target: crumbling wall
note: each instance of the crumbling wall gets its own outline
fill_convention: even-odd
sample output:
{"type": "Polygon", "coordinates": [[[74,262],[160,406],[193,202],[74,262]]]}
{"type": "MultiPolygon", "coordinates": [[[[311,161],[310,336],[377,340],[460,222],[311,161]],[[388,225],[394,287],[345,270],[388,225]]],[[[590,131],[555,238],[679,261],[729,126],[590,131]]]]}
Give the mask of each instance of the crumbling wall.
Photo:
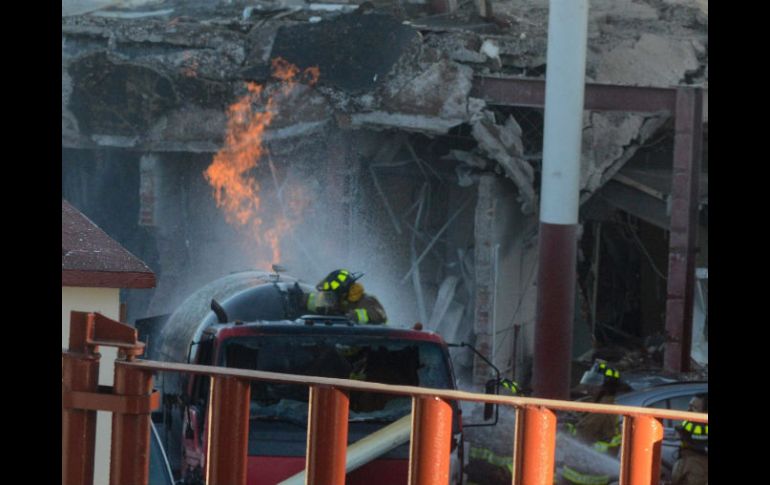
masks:
{"type": "MultiPolygon", "coordinates": [[[[536,269],[536,243],[526,226],[537,217],[539,154],[525,152],[527,134],[515,117],[470,95],[474,76],[501,74],[543,78],[546,70],[547,0],[492,1],[492,16],[480,24],[472,3],[463,4],[453,16],[429,16],[425,5],[412,4],[394,13],[383,7],[340,5],[321,11],[305,3],[182,2],[156,1],[142,13],[116,9],[62,18],[62,145],[74,149],[127,148],[141,154],[167,154],[183,172],[165,179],[167,211],[159,215],[157,229],[167,273],[179,272],[175,280],[159,279],[158,296],[182,287],[183,273],[227,271],[232,267],[206,251],[248,256],[247,248],[222,252],[234,230],[216,222],[193,229],[180,229],[179,214],[218,218],[212,201],[192,202],[184,191],[173,193],[200,173],[201,164],[223,146],[228,107],[246,91],[246,82],[258,82],[275,95],[277,88],[269,62],[279,55],[303,68],[318,66],[321,74],[316,86],[300,85],[289,94],[279,95],[281,106],[265,136],[276,163],[300,166],[310,185],[306,192],[318,201],[291,242],[289,266],[303,267],[310,278],[320,277],[328,265],[348,266],[352,261],[369,274],[364,283],[390,307],[419,309],[410,313],[400,310],[397,319],[405,324],[417,316],[436,328],[449,314],[482,327],[482,313],[500,314],[519,326],[521,363],[531,350],[535,295],[530,277],[536,269]],[[413,263],[459,208],[454,200],[439,203],[440,184],[434,180],[423,189],[431,165],[456,174],[441,181],[483,193],[478,175],[503,188],[498,193],[516,220],[484,212],[482,201],[471,201],[475,221],[475,268],[467,264],[468,248],[437,243],[447,254],[443,259],[432,250],[415,272],[413,263]],[[405,137],[425,135],[439,139],[447,149],[421,165],[403,142],[405,137]],[[490,284],[492,249],[505,238],[504,275],[490,284]],[[427,193],[436,201],[417,228],[420,201],[427,193]],[[464,138],[450,139],[461,125],[469,128],[464,138]],[[476,301],[462,301],[459,295],[469,290],[476,301]],[[310,248],[310,232],[324,239],[310,248]],[[333,207],[332,221],[319,208],[333,207]],[[390,152],[385,147],[392,142],[398,147],[390,152]]],[[[690,84],[708,86],[707,4],[700,0],[595,0],[591,2],[586,81],[666,87],[690,84]]],[[[581,181],[582,202],[607,182],[667,119],[661,115],[585,113],[581,181]]],[[[508,333],[492,339],[504,351],[493,356],[505,368],[518,365],[511,360],[514,347],[508,333]]],[[[207,187],[200,186],[196,197],[203,197],[207,187]]]]}
{"type": "MultiPolygon", "coordinates": [[[[490,173],[480,177],[478,188],[479,193],[475,217],[475,282],[476,301],[474,322],[475,346],[480,352],[489,357],[505,377],[520,379],[525,370],[521,364],[528,353],[528,341],[535,319],[533,302],[536,297],[535,285],[537,216],[522,213],[516,198],[516,190],[512,183],[490,173]]],[[[474,384],[481,385],[494,376],[492,369],[477,357],[474,367],[474,384]]]]}
{"type": "MultiPolygon", "coordinates": [[[[68,145],[91,146],[98,144],[153,150],[213,151],[221,144],[227,104],[235,98],[244,81],[263,81],[269,78],[269,60],[280,55],[302,67],[321,66],[321,79],[317,87],[301,94],[293,107],[282,112],[288,119],[276,124],[270,136],[287,137],[313,133],[331,122],[343,129],[397,129],[434,135],[445,133],[462,123],[471,123],[484,156],[504,169],[505,175],[517,183],[525,212],[536,209],[533,171],[538,168],[489,148],[489,132],[509,131],[510,120],[491,121],[482,101],[469,96],[474,74],[518,74],[539,77],[544,73],[547,35],[547,0],[520,0],[493,4],[495,28],[481,30],[462,26],[463,9],[455,25],[437,24],[429,17],[411,18],[404,23],[380,13],[338,15],[326,14],[307,24],[305,10],[296,10],[277,22],[274,8],[246,9],[240,19],[214,20],[238,12],[237,5],[207,12],[211,18],[181,17],[187,10],[171,1],[169,15],[136,21],[80,15],[63,19],[63,138],[68,145]]],[[[586,81],[650,86],[707,85],[707,6],[699,1],[594,1],[591,3],[586,81]]],[[[663,122],[660,116],[593,113],[585,117],[582,186],[584,200],[610,178],[663,122]]]]}

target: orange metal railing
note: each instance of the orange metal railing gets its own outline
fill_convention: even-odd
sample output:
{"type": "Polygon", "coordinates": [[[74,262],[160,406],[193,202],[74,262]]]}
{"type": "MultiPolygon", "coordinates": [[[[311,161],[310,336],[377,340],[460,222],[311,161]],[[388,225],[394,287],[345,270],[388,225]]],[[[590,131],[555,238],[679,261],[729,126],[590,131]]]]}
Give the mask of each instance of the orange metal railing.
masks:
{"type": "Polygon", "coordinates": [[[493,403],[517,408],[513,457],[513,485],[551,485],[553,481],[557,420],[555,411],[591,412],[624,416],[620,485],[654,485],[658,483],[663,429],[659,419],[687,420],[708,423],[708,414],[648,408],[468,393],[461,391],[369,383],[353,380],[304,376],[210,366],[134,360],[142,346],[136,342],[134,329],[96,314],[73,313],[70,351],[63,351],[62,410],[62,483],[68,485],[91,485],[93,478],[95,415],[97,409],[114,412],[110,474],[110,485],[147,485],[149,448],[150,412],[158,406],[157,393],[151,389],[154,372],[177,372],[206,375],[212,378],[206,482],[210,485],[246,485],[250,382],[255,380],[305,385],[310,387],[306,460],[307,483],[313,485],[344,485],[348,422],[348,395],[351,390],[412,396],[413,402],[409,474],[409,485],[447,485],[449,480],[452,409],[449,403],[454,400],[493,403]],[[115,366],[115,387],[110,391],[97,387],[98,363],[97,345],[117,345],[121,350],[115,366]],[[94,333],[100,326],[107,328],[108,332],[94,333]],[[130,336],[125,329],[133,330],[133,345],[130,336]]]}

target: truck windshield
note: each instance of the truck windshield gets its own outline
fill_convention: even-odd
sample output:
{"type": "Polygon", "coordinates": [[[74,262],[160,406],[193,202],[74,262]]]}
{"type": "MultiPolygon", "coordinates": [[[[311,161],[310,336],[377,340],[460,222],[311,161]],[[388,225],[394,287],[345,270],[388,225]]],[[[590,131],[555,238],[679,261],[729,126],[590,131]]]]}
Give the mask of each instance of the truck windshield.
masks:
{"type": "MultiPolygon", "coordinates": [[[[354,379],[380,383],[449,389],[450,385],[450,374],[443,349],[437,343],[399,339],[352,336],[338,336],[328,337],[293,335],[280,336],[266,335],[255,337],[242,337],[229,339],[223,342],[223,350],[220,354],[220,364],[229,367],[313,376],[354,379]]],[[[251,390],[251,407],[250,416],[252,420],[279,421],[305,427],[308,408],[308,387],[301,385],[261,382],[253,382],[251,390]]],[[[350,392],[350,422],[391,422],[411,412],[411,397],[360,392],[350,392]]]]}

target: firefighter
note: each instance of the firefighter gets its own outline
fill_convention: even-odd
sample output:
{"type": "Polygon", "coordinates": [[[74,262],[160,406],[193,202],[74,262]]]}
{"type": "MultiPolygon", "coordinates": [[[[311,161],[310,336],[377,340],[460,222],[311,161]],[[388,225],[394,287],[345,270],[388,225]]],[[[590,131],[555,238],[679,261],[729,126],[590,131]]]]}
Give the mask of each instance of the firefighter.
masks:
{"type": "Polygon", "coordinates": [[[363,285],[358,281],[364,273],[352,273],[344,268],[330,272],[316,287],[317,292],[312,292],[306,296],[305,306],[311,313],[334,315],[343,315],[356,323],[367,324],[383,324],[387,322],[386,312],[376,297],[365,293],[363,285]]]}
{"type": "Polygon", "coordinates": [[[681,441],[678,458],[673,467],[670,485],[706,485],[708,480],[708,424],[684,421],[677,428],[681,441]]]}
{"type": "MultiPolygon", "coordinates": [[[[469,462],[466,468],[467,480],[467,485],[509,485],[512,481],[513,461],[511,452],[503,456],[495,453],[493,450],[486,447],[481,447],[471,446],[470,451],[469,462]]],[[[503,379],[498,383],[510,394],[516,396],[524,396],[520,385],[515,381],[508,379],[503,379]]]]}
{"type": "Polygon", "coordinates": [[[699,393],[692,397],[688,405],[688,411],[693,412],[708,413],[708,393],[699,393]]]}
{"type": "MultiPolygon", "coordinates": [[[[568,431],[579,440],[585,443],[592,445],[595,450],[612,455],[617,456],[622,437],[619,421],[617,415],[592,413],[584,415],[575,425],[568,424],[568,431]]],[[[603,361],[597,360],[589,370],[584,373],[580,383],[590,387],[594,403],[615,404],[615,396],[620,386],[620,373],[603,361]]],[[[562,483],[573,484],[584,484],[601,485],[609,483],[610,476],[592,474],[590,470],[586,470],[576,464],[566,464],[562,470],[562,483]]]]}

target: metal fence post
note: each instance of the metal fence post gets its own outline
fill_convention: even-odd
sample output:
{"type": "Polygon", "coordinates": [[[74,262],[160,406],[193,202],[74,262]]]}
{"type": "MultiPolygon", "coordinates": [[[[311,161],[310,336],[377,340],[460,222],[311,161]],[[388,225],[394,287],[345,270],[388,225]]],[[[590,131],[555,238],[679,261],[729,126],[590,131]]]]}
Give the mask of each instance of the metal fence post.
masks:
{"type": "Polygon", "coordinates": [[[450,464],[450,453],[452,434],[452,409],[448,401],[435,397],[413,397],[413,403],[411,443],[408,485],[445,485],[449,484],[450,464]]]}
{"type": "Polygon", "coordinates": [[[514,442],[513,461],[514,465],[513,476],[513,483],[517,485],[552,485],[554,477],[554,462],[556,438],[556,416],[550,409],[539,406],[526,406],[517,410],[516,423],[516,437],[514,442]]]}
{"type": "Polygon", "coordinates": [[[661,450],[663,435],[663,427],[658,419],[648,416],[627,416],[624,420],[622,452],[621,457],[621,485],[658,485],[660,476],[661,450]]]}
{"type": "Polygon", "coordinates": [[[210,410],[208,425],[208,446],[206,453],[207,485],[246,485],[247,467],[250,397],[250,382],[239,378],[214,376],[211,385],[210,410]]]}
{"type": "Polygon", "coordinates": [[[650,416],[626,416],[623,422],[623,447],[620,460],[620,485],[657,485],[660,478],[660,454],[663,437],[663,426],[657,419],[650,416]]]}
{"type": "MultiPolygon", "coordinates": [[[[151,425],[150,408],[137,412],[129,412],[113,411],[112,422],[112,440],[110,457],[110,485],[147,485],[149,473],[149,457],[151,425]]],[[[114,375],[114,394],[120,396],[128,396],[149,397],[152,393],[153,376],[151,372],[123,366],[121,361],[116,361],[114,375]]]]}
{"type": "MultiPolygon", "coordinates": [[[[93,483],[96,424],[97,411],[62,407],[62,485],[89,485],[93,483]]],[[[99,362],[100,354],[96,353],[62,352],[62,389],[64,393],[73,391],[96,392],[98,387],[99,362]]]]}
{"type": "Polygon", "coordinates": [[[308,432],[306,459],[307,483],[313,484],[336,485],[344,485],[346,473],[346,457],[348,433],[349,397],[345,390],[329,387],[312,386],[309,391],[308,432]]]}

